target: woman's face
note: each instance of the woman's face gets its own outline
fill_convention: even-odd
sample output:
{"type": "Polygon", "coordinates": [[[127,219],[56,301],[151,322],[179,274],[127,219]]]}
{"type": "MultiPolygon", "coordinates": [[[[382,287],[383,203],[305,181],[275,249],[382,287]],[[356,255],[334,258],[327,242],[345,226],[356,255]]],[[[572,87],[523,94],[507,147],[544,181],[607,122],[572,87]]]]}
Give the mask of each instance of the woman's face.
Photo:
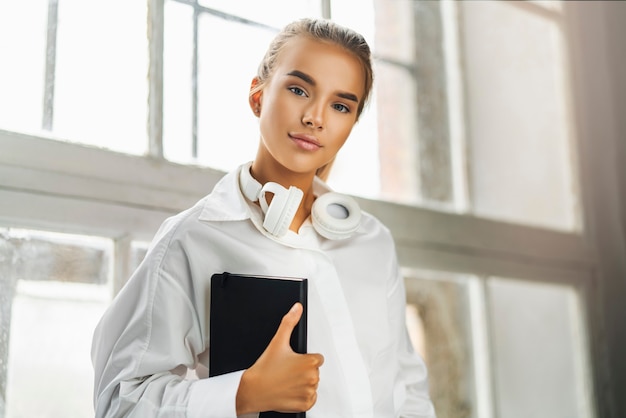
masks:
{"type": "Polygon", "coordinates": [[[357,119],[358,106],[364,95],[364,73],[361,63],[353,54],[334,44],[314,40],[307,37],[298,37],[288,41],[280,52],[272,75],[263,88],[259,96],[251,100],[251,106],[259,106],[261,146],[266,148],[267,154],[286,169],[296,173],[310,173],[332,160],[347,139],[357,119]]]}

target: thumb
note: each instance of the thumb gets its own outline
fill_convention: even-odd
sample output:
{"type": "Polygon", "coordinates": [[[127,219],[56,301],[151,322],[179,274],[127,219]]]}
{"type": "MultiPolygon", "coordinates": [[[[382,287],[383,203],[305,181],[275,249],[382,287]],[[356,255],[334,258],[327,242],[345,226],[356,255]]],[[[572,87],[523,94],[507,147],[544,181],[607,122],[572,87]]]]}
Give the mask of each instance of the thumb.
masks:
{"type": "Polygon", "coordinates": [[[275,335],[272,340],[272,342],[280,344],[289,346],[292,333],[295,327],[298,323],[301,317],[303,312],[303,308],[300,302],[296,302],[292,307],[288,313],[284,315],[282,319],[278,329],[275,335]]]}

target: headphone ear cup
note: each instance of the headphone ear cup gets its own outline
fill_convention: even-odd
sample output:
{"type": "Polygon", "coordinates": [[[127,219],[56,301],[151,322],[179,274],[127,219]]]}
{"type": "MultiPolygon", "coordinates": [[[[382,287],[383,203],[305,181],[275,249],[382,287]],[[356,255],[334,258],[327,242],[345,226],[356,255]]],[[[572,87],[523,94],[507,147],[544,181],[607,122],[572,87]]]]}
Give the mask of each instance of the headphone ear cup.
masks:
{"type": "Polygon", "coordinates": [[[315,201],[313,205],[311,214],[314,227],[319,234],[328,239],[337,240],[348,238],[357,230],[360,224],[361,216],[361,210],[356,200],[349,196],[333,192],[328,192],[318,197],[315,201]]]}
{"type": "Polygon", "coordinates": [[[267,183],[263,188],[261,192],[260,201],[266,201],[265,194],[268,191],[274,193],[274,195],[271,202],[265,211],[265,215],[263,225],[264,228],[273,235],[279,237],[283,236],[289,228],[302,199],[304,193],[299,189],[292,186],[287,190],[275,183],[267,183]]]}

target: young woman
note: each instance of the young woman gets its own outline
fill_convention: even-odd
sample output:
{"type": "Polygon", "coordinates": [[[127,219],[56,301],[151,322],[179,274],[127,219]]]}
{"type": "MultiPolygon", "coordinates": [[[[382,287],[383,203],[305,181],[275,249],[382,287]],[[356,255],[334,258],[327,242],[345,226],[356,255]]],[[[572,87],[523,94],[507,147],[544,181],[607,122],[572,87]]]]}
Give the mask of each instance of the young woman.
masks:
{"type": "Polygon", "coordinates": [[[165,221],[153,241],[146,257],[106,312],[95,332],[92,351],[95,374],[96,417],[142,416],[185,417],[235,417],[270,410],[289,412],[307,411],[307,417],[435,417],[429,396],[425,366],[408,341],[405,322],[405,292],[390,233],[375,217],[360,212],[353,199],[331,192],[322,179],[348,137],[369,96],[373,80],[369,46],[358,33],[325,20],[302,19],[287,26],[272,42],[253,80],[249,98],[250,108],[259,119],[260,139],[257,158],[226,175],[209,195],[187,210],[165,221]],[[267,349],[249,369],[208,378],[209,328],[209,294],[211,274],[224,272],[308,278],[308,354],[293,353],[288,340],[303,311],[297,303],[283,319],[267,349]],[[340,208],[340,215],[329,215],[333,208],[340,208]],[[192,369],[199,379],[189,377],[192,369]]]}

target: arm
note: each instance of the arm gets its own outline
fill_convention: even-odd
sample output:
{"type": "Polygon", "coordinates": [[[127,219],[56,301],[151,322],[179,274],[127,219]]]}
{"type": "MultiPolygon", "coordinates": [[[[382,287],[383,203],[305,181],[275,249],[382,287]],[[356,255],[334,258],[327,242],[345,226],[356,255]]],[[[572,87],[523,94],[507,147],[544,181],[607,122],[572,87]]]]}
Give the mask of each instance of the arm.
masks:
{"type": "Polygon", "coordinates": [[[204,312],[204,302],[194,296],[193,272],[183,249],[176,245],[170,246],[170,238],[166,235],[160,239],[103,316],[94,334],[92,349],[92,359],[95,373],[94,398],[96,417],[151,416],[175,417],[218,416],[222,417],[235,416],[235,398],[242,372],[201,380],[185,380],[187,369],[196,367],[198,356],[206,350],[201,323],[204,312]]]}

